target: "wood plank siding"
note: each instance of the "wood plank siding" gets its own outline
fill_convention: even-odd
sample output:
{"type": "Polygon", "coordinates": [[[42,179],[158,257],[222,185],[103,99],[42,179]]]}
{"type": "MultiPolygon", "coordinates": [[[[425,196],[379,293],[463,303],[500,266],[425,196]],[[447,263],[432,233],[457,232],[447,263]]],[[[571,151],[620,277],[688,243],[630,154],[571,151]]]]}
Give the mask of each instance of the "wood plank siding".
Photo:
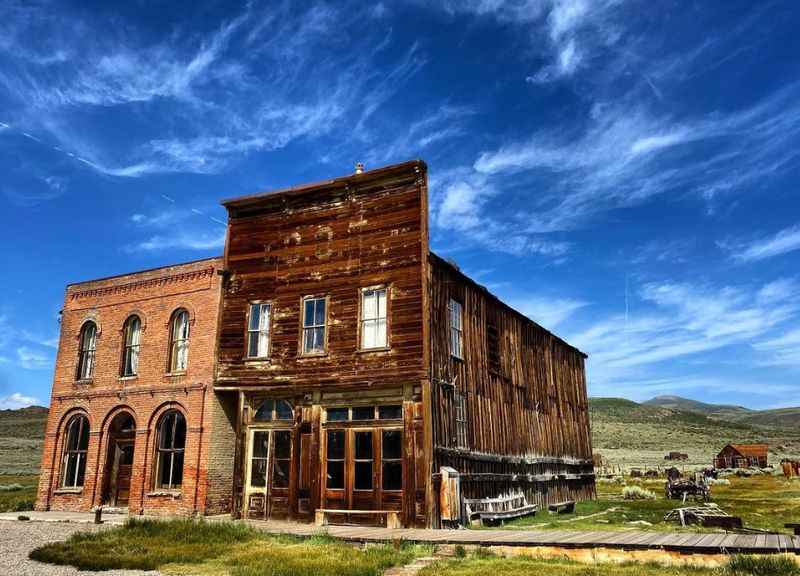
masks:
{"type": "Polygon", "coordinates": [[[238,510],[251,505],[241,501],[247,479],[248,433],[256,424],[253,418],[256,402],[263,397],[287,399],[295,406],[295,421],[287,423],[294,436],[288,516],[306,516],[318,508],[382,508],[402,510],[404,524],[426,523],[425,499],[430,470],[426,465],[422,399],[427,383],[424,275],[428,255],[426,165],[416,161],[309,186],[224,202],[230,214],[225,254],[225,280],[219,334],[217,390],[242,394],[235,492],[238,510]],[[387,289],[387,346],[376,350],[360,350],[361,291],[372,286],[387,289]],[[319,355],[302,353],[302,299],[312,296],[326,299],[325,351],[319,355]],[[271,305],[269,357],[250,360],[245,353],[249,303],[262,301],[271,305]],[[375,443],[368,455],[374,459],[375,483],[370,490],[352,494],[356,436],[347,429],[374,430],[375,443]],[[387,456],[383,429],[402,430],[403,490],[382,490],[382,464],[387,456]],[[372,406],[402,406],[402,414],[397,421],[326,422],[326,409],[372,406]],[[326,442],[345,441],[346,490],[326,489],[326,463],[332,449],[326,442]]]}
{"type": "Polygon", "coordinates": [[[431,346],[431,374],[433,393],[435,469],[444,466],[455,468],[461,475],[463,497],[470,498],[494,496],[513,488],[524,490],[529,501],[541,505],[554,501],[591,498],[595,495],[584,361],[584,354],[503,303],[448,262],[431,253],[429,271],[431,346]],[[460,359],[451,355],[448,304],[452,299],[461,305],[463,317],[463,351],[460,359]],[[458,438],[455,407],[459,395],[463,395],[466,443],[458,438]]]}

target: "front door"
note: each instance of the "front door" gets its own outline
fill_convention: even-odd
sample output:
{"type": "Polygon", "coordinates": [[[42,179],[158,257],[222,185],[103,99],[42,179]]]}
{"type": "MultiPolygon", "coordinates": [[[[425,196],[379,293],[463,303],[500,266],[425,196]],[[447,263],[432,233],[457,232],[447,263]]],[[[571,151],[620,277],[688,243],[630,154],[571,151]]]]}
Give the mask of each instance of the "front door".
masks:
{"type": "Polygon", "coordinates": [[[292,431],[283,429],[251,429],[249,434],[248,449],[248,462],[246,474],[245,503],[246,516],[250,518],[265,519],[288,516],[290,507],[289,496],[292,450],[292,431]]]}
{"type": "Polygon", "coordinates": [[[117,469],[115,485],[115,496],[114,500],[116,506],[124,507],[128,505],[130,492],[134,450],[134,444],[131,442],[117,442],[117,469]]]}
{"type": "MultiPolygon", "coordinates": [[[[323,493],[323,508],[335,510],[371,510],[400,509],[402,502],[402,430],[388,427],[362,428],[332,428],[325,429],[325,459],[323,493]]],[[[362,521],[354,515],[328,515],[333,523],[339,522],[362,521]]],[[[367,516],[370,521],[380,518],[367,516]]]]}

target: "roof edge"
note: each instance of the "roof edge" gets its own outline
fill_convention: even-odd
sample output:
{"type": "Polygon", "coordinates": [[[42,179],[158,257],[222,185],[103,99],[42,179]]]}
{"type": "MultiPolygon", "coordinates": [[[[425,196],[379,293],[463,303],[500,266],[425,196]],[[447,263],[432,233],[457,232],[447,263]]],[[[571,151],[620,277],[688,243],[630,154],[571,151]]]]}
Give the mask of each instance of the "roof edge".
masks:
{"type": "Polygon", "coordinates": [[[133,271],[80,281],[68,283],[66,286],[67,289],[74,286],[115,279],[133,275],[149,273],[164,269],[190,265],[208,261],[218,260],[222,261],[223,257],[221,254],[217,256],[209,257],[166,265],[158,266],[146,269],[133,271]]]}
{"type": "Polygon", "coordinates": [[[401,172],[410,168],[415,167],[427,173],[427,165],[422,159],[416,159],[381,167],[359,173],[354,173],[325,180],[272,190],[268,190],[256,193],[222,200],[220,204],[227,208],[246,206],[256,204],[263,200],[289,195],[297,195],[327,188],[331,188],[353,183],[362,183],[381,178],[396,172],[401,172]]]}
{"type": "Polygon", "coordinates": [[[463,278],[474,287],[525,321],[533,324],[554,338],[561,343],[580,354],[585,360],[589,355],[578,348],[513,307],[493,293],[487,288],[477,282],[462,271],[456,266],[431,250],[428,253],[440,263],[446,266],[451,270],[463,278]]]}

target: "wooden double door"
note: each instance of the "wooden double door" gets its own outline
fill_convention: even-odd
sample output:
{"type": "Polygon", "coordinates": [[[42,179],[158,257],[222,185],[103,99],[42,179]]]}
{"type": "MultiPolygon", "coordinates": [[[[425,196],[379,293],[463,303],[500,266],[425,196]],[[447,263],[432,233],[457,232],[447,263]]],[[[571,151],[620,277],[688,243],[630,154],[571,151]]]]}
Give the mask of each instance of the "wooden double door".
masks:
{"type": "Polygon", "coordinates": [[[322,505],[324,509],[347,510],[401,510],[403,497],[403,432],[401,427],[340,427],[330,424],[323,430],[324,442],[322,505]]]}
{"type": "Polygon", "coordinates": [[[289,429],[250,429],[248,436],[248,452],[244,503],[247,517],[262,519],[286,517],[289,513],[290,503],[289,497],[292,472],[292,445],[293,431],[289,429]]]}

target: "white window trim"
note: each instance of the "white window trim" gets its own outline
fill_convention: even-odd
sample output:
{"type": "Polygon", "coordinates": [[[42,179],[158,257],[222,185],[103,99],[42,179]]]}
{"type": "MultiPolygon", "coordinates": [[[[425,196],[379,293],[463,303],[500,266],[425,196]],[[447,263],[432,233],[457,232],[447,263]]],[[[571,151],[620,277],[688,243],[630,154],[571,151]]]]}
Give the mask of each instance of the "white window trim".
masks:
{"type": "Polygon", "coordinates": [[[388,286],[377,286],[362,288],[360,294],[360,313],[359,338],[359,349],[363,351],[376,350],[384,350],[389,348],[389,330],[388,319],[389,313],[388,306],[389,290],[388,286]],[[375,315],[371,317],[366,317],[366,297],[371,293],[376,295],[375,315]],[[375,334],[374,345],[369,346],[365,345],[365,341],[367,330],[374,330],[375,334]],[[383,341],[379,343],[380,335],[380,329],[381,321],[383,324],[383,341]],[[383,311],[383,316],[381,316],[380,303],[382,298],[384,302],[383,311]]]}
{"type": "Polygon", "coordinates": [[[256,359],[269,358],[271,351],[271,336],[272,306],[271,302],[259,301],[254,301],[248,303],[246,344],[245,342],[246,351],[245,355],[247,359],[256,359]],[[259,307],[259,325],[256,329],[251,328],[251,319],[254,307],[259,307]],[[253,355],[250,346],[250,336],[255,333],[259,335],[256,349],[253,355]],[[262,341],[265,341],[264,350],[261,350],[262,341]],[[266,311],[266,321],[265,318],[265,309],[266,311]]]}

